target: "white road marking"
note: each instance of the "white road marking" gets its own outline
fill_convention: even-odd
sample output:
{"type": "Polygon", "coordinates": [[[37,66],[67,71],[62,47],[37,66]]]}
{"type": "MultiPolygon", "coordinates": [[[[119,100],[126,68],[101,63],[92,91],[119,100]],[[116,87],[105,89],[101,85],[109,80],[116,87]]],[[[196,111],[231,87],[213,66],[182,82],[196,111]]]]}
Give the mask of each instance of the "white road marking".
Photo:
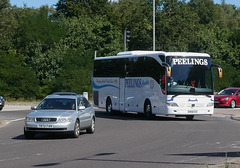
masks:
{"type": "Polygon", "coordinates": [[[12,122],[20,121],[26,119],[24,118],[19,118],[17,119],[11,120],[6,122],[6,124],[8,124],[12,122]]]}

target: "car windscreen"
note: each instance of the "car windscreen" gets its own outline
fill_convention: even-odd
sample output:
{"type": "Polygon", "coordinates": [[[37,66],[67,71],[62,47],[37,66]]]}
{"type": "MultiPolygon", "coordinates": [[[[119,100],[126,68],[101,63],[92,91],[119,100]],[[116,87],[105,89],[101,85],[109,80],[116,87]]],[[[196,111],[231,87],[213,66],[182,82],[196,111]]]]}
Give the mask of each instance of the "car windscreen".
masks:
{"type": "Polygon", "coordinates": [[[75,99],[58,98],[47,98],[45,99],[41,102],[37,108],[37,110],[52,109],[69,110],[76,110],[76,106],[75,99]]]}
{"type": "Polygon", "coordinates": [[[225,89],[221,91],[217,94],[220,95],[234,95],[234,93],[238,90],[236,89],[225,89]]]}

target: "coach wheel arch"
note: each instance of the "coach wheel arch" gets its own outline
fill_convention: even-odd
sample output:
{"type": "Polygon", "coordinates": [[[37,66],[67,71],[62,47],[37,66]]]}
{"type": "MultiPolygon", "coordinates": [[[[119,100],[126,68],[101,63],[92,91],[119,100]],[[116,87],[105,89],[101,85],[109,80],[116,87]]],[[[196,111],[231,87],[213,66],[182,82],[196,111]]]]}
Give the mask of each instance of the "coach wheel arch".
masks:
{"type": "Polygon", "coordinates": [[[107,97],[106,104],[106,112],[111,113],[112,111],[112,102],[110,97],[107,97]]]}

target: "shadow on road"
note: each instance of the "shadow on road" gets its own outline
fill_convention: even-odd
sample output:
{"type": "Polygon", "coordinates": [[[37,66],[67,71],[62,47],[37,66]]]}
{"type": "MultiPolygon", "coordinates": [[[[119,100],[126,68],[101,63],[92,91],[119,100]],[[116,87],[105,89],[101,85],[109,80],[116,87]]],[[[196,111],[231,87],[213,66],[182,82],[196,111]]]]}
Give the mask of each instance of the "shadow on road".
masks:
{"type": "Polygon", "coordinates": [[[149,119],[144,116],[144,114],[132,113],[130,112],[126,113],[118,112],[108,113],[104,111],[96,111],[96,117],[98,118],[102,118],[118,120],[139,120],[156,121],[184,121],[188,122],[199,121],[203,121],[205,120],[196,119],[190,120],[186,120],[186,118],[184,117],[166,116],[156,116],[149,119]]]}
{"type": "MultiPolygon", "coordinates": [[[[30,139],[26,139],[24,135],[25,134],[22,134],[12,138],[14,140],[52,140],[67,139],[74,139],[76,138],[72,138],[69,134],[65,133],[37,133],[34,138],[30,139]]],[[[80,136],[88,133],[85,132],[80,132],[80,136]]]]}
{"type": "MultiPolygon", "coordinates": [[[[190,166],[200,166],[204,165],[202,163],[188,162],[163,161],[156,161],[143,159],[141,160],[137,160],[129,158],[130,159],[117,159],[111,158],[115,156],[113,155],[118,155],[118,153],[112,153],[108,152],[110,153],[100,153],[90,156],[86,157],[67,160],[63,160],[62,162],[52,162],[40,164],[32,165],[34,167],[46,167],[50,166],[63,165],[67,163],[78,162],[78,163],[82,161],[89,162],[94,162],[97,164],[99,164],[105,162],[117,164],[132,164],[135,168],[137,163],[138,164],[141,166],[150,167],[161,167],[162,165],[166,165],[164,166],[167,167],[170,165],[176,165],[181,167],[190,166]]],[[[208,165],[212,165],[214,164],[210,164],[208,165]]]]}
{"type": "Polygon", "coordinates": [[[210,153],[208,152],[206,153],[195,153],[179,154],[171,154],[169,155],[182,156],[194,156],[203,157],[201,156],[208,157],[221,157],[226,158],[224,157],[229,158],[237,158],[235,157],[239,158],[240,156],[240,152],[210,152],[210,153]]]}

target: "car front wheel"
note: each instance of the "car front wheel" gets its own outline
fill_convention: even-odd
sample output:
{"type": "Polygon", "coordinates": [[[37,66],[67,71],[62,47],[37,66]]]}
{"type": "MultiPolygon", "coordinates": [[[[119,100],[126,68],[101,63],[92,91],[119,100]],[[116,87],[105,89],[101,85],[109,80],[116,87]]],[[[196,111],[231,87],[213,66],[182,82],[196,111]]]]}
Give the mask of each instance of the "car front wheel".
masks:
{"type": "Polygon", "coordinates": [[[31,139],[35,137],[35,133],[31,132],[25,130],[25,127],[24,130],[24,135],[26,139],[31,139]]]}
{"type": "Polygon", "coordinates": [[[232,100],[230,103],[230,107],[233,108],[237,107],[236,106],[236,104],[235,100],[232,100]]]}
{"type": "Polygon", "coordinates": [[[74,126],[74,130],[72,134],[72,135],[74,138],[78,138],[80,134],[80,125],[78,120],[77,119],[74,126]]]}

